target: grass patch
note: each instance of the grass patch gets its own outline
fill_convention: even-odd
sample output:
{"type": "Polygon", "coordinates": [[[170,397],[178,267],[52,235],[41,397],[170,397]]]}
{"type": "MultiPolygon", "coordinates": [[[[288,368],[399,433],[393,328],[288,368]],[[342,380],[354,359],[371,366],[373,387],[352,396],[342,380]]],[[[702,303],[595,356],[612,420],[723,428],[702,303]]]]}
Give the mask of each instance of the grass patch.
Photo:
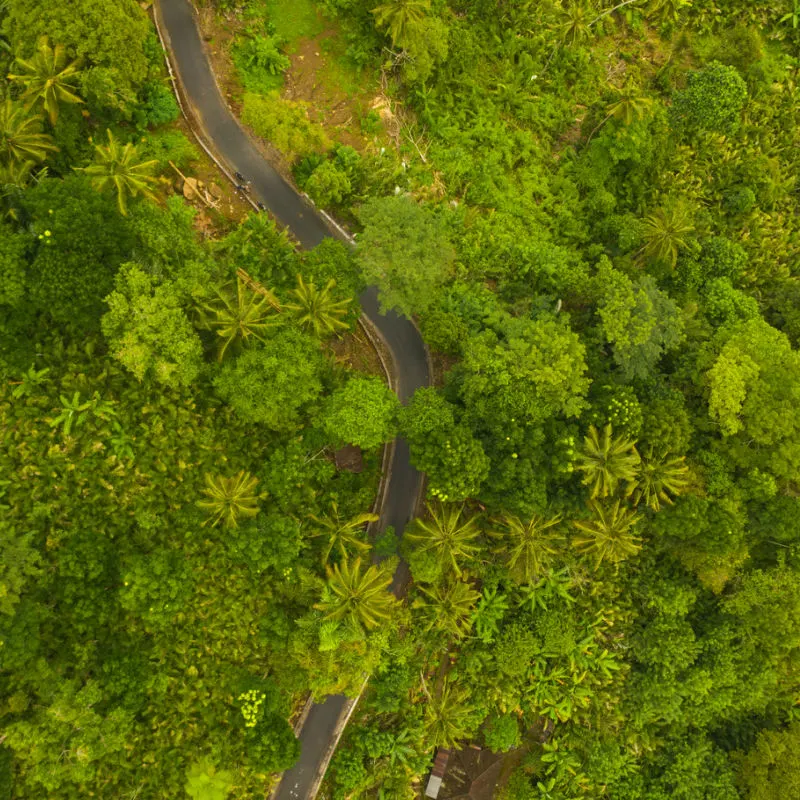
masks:
{"type": "Polygon", "coordinates": [[[287,42],[290,49],[299,38],[312,38],[322,33],[325,28],[325,24],[318,12],[316,4],[311,0],[260,0],[261,16],[265,14],[267,19],[272,23],[276,34],[287,42]]]}
{"type": "Polygon", "coordinates": [[[277,91],[264,95],[245,93],[242,120],[253,129],[257,135],[269,141],[291,162],[312,152],[326,150],[332,145],[322,126],[309,121],[306,104],[282,99],[277,91]]]}

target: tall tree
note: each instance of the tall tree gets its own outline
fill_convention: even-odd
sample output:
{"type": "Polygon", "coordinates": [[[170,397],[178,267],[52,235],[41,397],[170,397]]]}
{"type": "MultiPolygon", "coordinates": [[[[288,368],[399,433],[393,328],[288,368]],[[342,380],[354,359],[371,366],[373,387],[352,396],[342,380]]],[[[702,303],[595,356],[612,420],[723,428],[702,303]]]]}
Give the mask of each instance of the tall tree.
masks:
{"type": "Polygon", "coordinates": [[[504,335],[500,336],[490,329],[470,338],[465,347],[464,359],[456,369],[459,379],[456,383],[467,408],[467,415],[475,424],[501,432],[516,420],[532,425],[541,423],[554,415],[576,416],[587,405],[584,398],[590,382],[586,375],[585,346],[566,320],[545,317],[533,321],[522,319],[509,321],[504,335]]]}
{"type": "Polygon", "coordinates": [[[347,560],[352,549],[359,555],[364,556],[369,552],[370,546],[363,536],[366,525],[379,519],[378,515],[371,513],[363,513],[343,520],[339,513],[338,504],[334,501],[331,505],[329,513],[324,516],[308,515],[317,529],[311,533],[311,537],[319,537],[325,540],[321,557],[322,563],[327,564],[333,551],[336,550],[342,560],[347,560]]]}
{"type": "Polygon", "coordinates": [[[202,490],[208,499],[199,501],[196,504],[210,515],[208,520],[214,527],[221,523],[226,527],[233,528],[237,527],[240,519],[254,517],[259,513],[258,502],[261,497],[255,490],[259,478],[240,470],[236,475],[229,477],[205,474],[206,487],[202,490]]]}
{"type": "Polygon", "coordinates": [[[36,53],[30,60],[17,57],[15,62],[20,69],[17,73],[8,74],[9,79],[20,82],[24,87],[22,98],[30,109],[40,103],[51,124],[55,126],[58,116],[60,103],[76,104],[84,102],[73,90],[80,71],[80,62],[76,59],[68,64],[64,46],[59,44],[52,48],[46,36],[39,40],[36,53]]]}
{"type": "Polygon", "coordinates": [[[604,560],[615,565],[641,550],[641,542],[635,528],[640,519],[638,514],[621,505],[621,500],[616,500],[613,505],[604,505],[592,500],[589,505],[593,516],[588,520],[574,520],[572,524],[580,532],[574,537],[573,542],[579,551],[594,554],[596,569],[604,560]]]}
{"type": "MultiPolygon", "coordinates": [[[[48,154],[58,150],[51,137],[41,132],[41,117],[24,111],[22,107],[8,99],[0,107],[0,163],[6,167],[23,168],[25,176],[33,165],[44,160],[48,154]]],[[[9,172],[9,178],[14,176],[9,172]]]]}
{"type": "Polygon", "coordinates": [[[292,302],[285,304],[284,308],[291,312],[297,323],[304,329],[320,338],[332,335],[348,329],[348,324],[342,319],[347,313],[352,299],[336,300],[333,293],[337,281],[332,277],[323,288],[317,288],[313,281],[306,283],[301,275],[297,275],[297,288],[291,290],[292,302]]]}
{"type": "Polygon", "coordinates": [[[607,424],[601,435],[594,425],[590,425],[589,431],[584,440],[584,447],[579,456],[578,469],[585,473],[583,483],[591,488],[591,498],[604,498],[616,494],[622,483],[631,485],[635,483],[640,457],[635,446],[635,441],[621,436],[614,438],[612,424],[607,424]]]}
{"type": "Polygon", "coordinates": [[[135,197],[141,195],[155,201],[156,197],[152,190],[157,181],[152,174],[158,163],[157,159],[139,162],[137,149],[133,144],[129,143],[122,146],[110,130],[107,130],[108,146],[95,145],[95,164],[80,169],[91,177],[93,185],[99,192],[111,187],[115,190],[119,212],[126,216],[128,197],[135,197]]]}
{"type": "Polygon", "coordinates": [[[214,385],[220,396],[228,402],[242,419],[264,425],[274,431],[288,432],[298,430],[308,416],[318,409],[317,402],[323,389],[323,377],[328,366],[317,341],[295,328],[283,327],[261,345],[249,349],[224,365],[214,380],[214,385]]]}
{"type": "Polygon", "coordinates": [[[358,216],[365,228],[358,238],[356,258],[368,283],[378,285],[380,305],[385,309],[394,309],[408,317],[426,310],[433,301],[437,290],[449,275],[455,256],[443,217],[428,207],[421,206],[405,194],[369,200],[359,209],[358,216]]]}
{"type": "Polygon", "coordinates": [[[362,566],[361,558],[357,558],[352,562],[344,561],[340,564],[326,568],[327,580],[322,597],[315,607],[325,614],[325,619],[335,621],[344,621],[353,626],[370,630],[391,619],[392,612],[397,602],[388,589],[392,579],[392,573],[384,566],[371,565],[365,570],[362,566]]]}
{"type": "Polygon", "coordinates": [[[451,571],[460,578],[462,572],[461,567],[476,557],[480,547],[474,542],[480,535],[476,516],[462,517],[465,510],[463,505],[426,504],[429,518],[416,518],[404,535],[420,552],[433,554],[445,572],[451,571]]]}
{"type": "Polygon", "coordinates": [[[520,583],[535,583],[550,566],[558,552],[565,543],[565,539],[559,528],[561,515],[547,519],[538,515],[534,515],[524,521],[515,515],[504,515],[498,521],[499,530],[491,534],[501,540],[506,556],[506,563],[510,574],[520,583]]]}
{"type": "Polygon", "coordinates": [[[377,376],[353,376],[347,382],[344,387],[332,393],[321,414],[320,418],[322,427],[334,443],[347,443],[366,449],[373,449],[393,438],[396,431],[395,420],[399,406],[399,402],[395,393],[377,376]]]}

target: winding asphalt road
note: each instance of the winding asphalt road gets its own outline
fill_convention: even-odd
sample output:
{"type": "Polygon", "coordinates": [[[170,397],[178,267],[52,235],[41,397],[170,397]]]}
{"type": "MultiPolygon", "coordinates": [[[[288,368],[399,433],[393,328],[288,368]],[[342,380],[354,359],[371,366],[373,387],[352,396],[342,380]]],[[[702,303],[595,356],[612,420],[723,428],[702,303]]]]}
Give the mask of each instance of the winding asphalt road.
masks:
{"type": "MultiPolygon", "coordinates": [[[[178,77],[184,96],[216,155],[232,173],[238,172],[250,179],[252,195],[263,203],[282,226],[287,227],[304,248],[312,248],[329,236],[345,239],[327,224],[323,218],[264,158],[236,121],[221,95],[202,43],[190,0],[157,0],[156,11],[160,29],[168,48],[171,64],[178,77]]],[[[273,800],[307,800],[335,735],[336,726],[348,703],[344,696],[332,696],[322,703],[313,705],[300,733],[301,755],[297,764],[284,774],[273,800]]],[[[381,333],[390,350],[394,362],[398,396],[405,402],[417,388],[429,384],[428,362],[424,344],[417,330],[410,321],[393,313],[379,314],[376,288],[370,287],[360,297],[363,312],[381,333]]],[[[399,438],[395,444],[387,495],[381,511],[380,530],[391,524],[400,535],[413,513],[423,476],[411,466],[407,442],[399,438]]],[[[403,582],[400,575],[395,575],[394,589],[403,582]]]]}

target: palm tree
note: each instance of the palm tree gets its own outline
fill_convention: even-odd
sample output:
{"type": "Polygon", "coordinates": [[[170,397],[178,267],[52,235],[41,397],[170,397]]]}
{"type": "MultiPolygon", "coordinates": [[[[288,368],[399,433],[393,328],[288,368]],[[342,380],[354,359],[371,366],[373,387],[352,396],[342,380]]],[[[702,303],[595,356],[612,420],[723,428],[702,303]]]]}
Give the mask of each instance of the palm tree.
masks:
{"type": "Polygon", "coordinates": [[[264,341],[264,332],[280,320],[272,312],[280,308],[277,300],[273,294],[250,278],[243,270],[238,270],[236,285],[231,284],[213,289],[213,299],[205,301],[199,301],[198,306],[203,326],[216,332],[221,338],[218,359],[221,363],[230,348],[237,349],[253,340],[264,341]]]}
{"type": "Polygon", "coordinates": [[[608,106],[606,119],[614,118],[620,121],[627,127],[637,120],[643,119],[653,104],[652,98],[644,96],[634,87],[629,86],[622,90],[615,90],[618,98],[608,106]]]}
{"type": "Polygon", "coordinates": [[[0,163],[0,186],[5,187],[9,187],[22,188],[27,185],[29,180],[31,171],[35,164],[29,160],[24,162],[11,162],[7,164],[0,163]]]}
{"type": "Polygon", "coordinates": [[[60,102],[76,104],[84,101],[71,89],[80,71],[79,59],[67,64],[65,49],[61,44],[52,49],[46,36],[39,39],[36,55],[27,60],[17,57],[15,62],[21,69],[20,74],[9,74],[7,79],[21,82],[25,86],[22,96],[29,109],[40,101],[53,126],[57,121],[60,102]]]}
{"type": "Polygon", "coordinates": [[[337,502],[332,502],[330,515],[319,517],[313,514],[308,516],[322,529],[312,534],[313,537],[327,537],[327,541],[321,557],[323,565],[327,563],[334,548],[338,551],[342,559],[346,560],[349,554],[347,548],[351,548],[361,555],[366,555],[370,549],[370,544],[360,537],[364,530],[364,525],[379,520],[379,515],[371,513],[363,513],[346,520],[340,518],[337,502]]]}
{"type": "Polygon", "coordinates": [[[671,495],[679,496],[689,483],[688,474],[688,469],[685,463],[685,457],[670,457],[666,452],[659,458],[654,458],[651,449],[647,458],[642,460],[636,482],[631,487],[629,494],[637,505],[642,502],[649,506],[653,511],[659,511],[661,502],[672,504],[671,495]]]}
{"type": "Polygon", "coordinates": [[[258,514],[258,501],[263,496],[255,492],[255,488],[259,479],[244,470],[229,478],[205,474],[206,487],[202,492],[210,499],[197,502],[198,507],[205,509],[211,515],[204,525],[210,522],[215,527],[220,523],[229,528],[236,528],[240,518],[252,518],[258,514]]]}
{"type": "Polygon", "coordinates": [[[363,571],[361,558],[356,558],[351,564],[346,560],[332,568],[326,566],[327,580],[320,602],[315,605],[316,609],[325,612],[325,620],[344,621],[354,627],[374,628],[390,619],[396,600],[388,590],[392,577],[391,572],[382,566],[371,565],[363,571]]]}
{"type": "Polygon", "coordinates": [[[417,543],[420,552],[433,552],[441,566],[446,570],[452,569],[456,576],[461,577],[460,562],[474,559],[479,549],[473,542],[480,534],[477,524],[477,516],[472,516],[462,521],[461,517],[465,506],[445,506],[438,503],[436,507],[426,504],[430,519],[418,518],[414,520],[405,536],[409,541],[417,543]]]}
{"type": "Polygon", "coordinates": [[[388,0],[370,11],[375,17],[377,26],[387,28],[393,44],[405,48],[412,43],[425,19],[430,8],[430,0],[388,0]]]}
{"type": "Polygon", "coordinates": [[[103,191],[108,187],[112,187],[116,190],[118,208],[123,215],[127,215],[127,196],[135,197],[140,194],[153,200],[157,199],[149,187],[156,183],[156,178],[151,175],[158,162],[154,160],[143,162],[137,162],[137,149],[131,142],[122,146],[109,129],[107,130],[108,146],[95,145],[95,164],[84,168],[76,168],[91,176],[93,184],[98,191],[103,191]]]}
{"type": "Polygon", "coordinates": [[[547,520],[535,514],[525,522],[515,515],[504,515],[499,521],[501,530],[490,535],[503,540],[507,558],[506,565],[511,575],[520,583],[531,583],[536,581],[548,568],[564,542],[564,538],[557,527],[561,521],[561,514],[547,520]]]}
{"type": "Polygon", "coordinates": [[[419,590],[423,596],[414,601],[413,607],[420,610],[425,633],[435,630],[454,638],[459,639],[468,634],[472,626],[472,614],[481,595],[465,582],[456,580],[443,585],[439,585],[429,589],[420,586],[419,590]]]}
{"type": "Polygon", "coordinates": [[[645,243],[636,255],[641,259],[646,258],[668,262],[674,269],[680,251],[688,246],[687,237],[695,229],[690,211],[685,204],[678,202],[671,202],[658,209],[644,219],[644,235],[645,243]]]}
{"type": "Polygon", "coordinates": [[[440,693],[432,696],[423,682],[423,688],[428,700],[425,709],[424,726],[429,742],[435,747],[453,748],[459,740],[466,738],[470,732],[470,719],[474,713],[473,709],[469,704],[469,694],[467,690],[452,684],[445,678],[440,693]]]}
{"type": "Polygon", "coordinates": [[[563,43],[570,45],[579,44],[589,38],[591,24],[589,10],[578,0],[568,0],[566,7],[562,6],[558,28],[563,43]]]}
{"type": "Polygon", "coordinates": [[[51,428],[61,426],[65,436],[70,436],[73,426],[77,428],[81,426],[88,417],[92,405],[91,400],[85,402],[81,402],[81,396],[79,391],[75,391],[71,399],[63,395],[59,397],[61,404],[58,416],[47,420],[51,428]]]}
{"type": "Polygon", "coordinates": [[[611,506],[605,506],[591,500],[589,505],[595,516],[589,520],[574,520],[573,525],[581,532],[573,541],[577,549],[582,552],[595,554],[595,569],[605,560],[616,564],[639,551],[641,547],[640,538],[634,529],[641,517],[637,514],[621,504],[619,499],[611,506]]]}
{"type": "Polygon", "coordinates": [[[320,338],[333,334],[340,330],[345,330],[349,327],[341,318],[346,315],[351,299],[336,301],[332,295],[332,291],[336,285],[336,280],[331,278],[323,289],[318,289],[313,282],[306,283],[301,275],[297,275],[297,287],[289,292],[297,301],[284,306],[291,312],[300,326],[320,338]]]}
{"type": "Polygon", "coordinates": [[[677,21],[682,10],[691,6],[692,0],[651,0],[647,12],[647,17],[656,19],[661,24],[665,24],[677,21]]]}
{"type": "Polygon", "coordinates": [[[635,440],[613,436],[612,424],[607,424],[604,429],[602,438],[594,425],[590,425],[589,432],[584,441],[584,450],[579,456],[578,469],[585,473],[583,484],[591,486],[591,499],[598,497],[604,498],[615,493],[620,482],[633,483],[636,478],[636,470],[641,458],[635,447],[635,440]]]}
{"type": "Polygon", "coordinates": [[[605,116],[595,127],[587,138],[587,145],[598,131],[612,118],[619,120],[627,127],[635,121],[644,118],[647,111],[652,105],[652,99],[642,95],[633,87],[627,87],[622,90],[611,87],[617,96],[616,100],[607,107],[605,116]]]}
{"type": "Polygon", "coordinates": [[[21,169],[19,165],[28,164],[33,165],[45,159],[48,153],[58,151],[50,136],[41,132],[41,116],[26,113],[22,107],[8,99],[0,107],[0,164],[6,166],[14,164],[16,170],[21,169]]]}

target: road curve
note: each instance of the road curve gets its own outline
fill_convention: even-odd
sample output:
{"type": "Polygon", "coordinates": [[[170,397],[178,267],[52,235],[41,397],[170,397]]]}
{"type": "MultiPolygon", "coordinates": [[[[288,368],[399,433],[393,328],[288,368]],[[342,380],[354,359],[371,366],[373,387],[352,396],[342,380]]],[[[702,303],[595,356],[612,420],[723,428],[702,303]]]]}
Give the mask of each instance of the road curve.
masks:
{"type": "MultiPolygon", "coordinates": [[[[232,173],[238,172],[250,179],[252,195],[264,204],[281,225],[287,228],[304,248],[312,248],[329,236],[345,238],[328,226],[322,217],[265,159],[237,122],[221,95],[204,48],[190,0],[156,0],[156,15],[167,47],[172,68],[177,74],[184,97],[213,150],[232,173]]],[[[336,695],[312,707],[300,733],[301,755],[298,763],[284,774],[273,800],[307,800],[336,735],[337,725],[348,704],[345,697],[336,695]]],[[[394,363],[398,396],[405,402],[417,388],[429,384],[428,360],[424,344],[416,328],[410,321],[393,313],[379,314],[376,288],[370,287],[360,297],[363,312],[380,332],[389,348],[394,363]]],[[[410,463],[408,444],[399,438],[395,444],[386,498],[381,511],[380,528],[393,525],[399,536],[412,516],[423,477],[410,463]]]]}

